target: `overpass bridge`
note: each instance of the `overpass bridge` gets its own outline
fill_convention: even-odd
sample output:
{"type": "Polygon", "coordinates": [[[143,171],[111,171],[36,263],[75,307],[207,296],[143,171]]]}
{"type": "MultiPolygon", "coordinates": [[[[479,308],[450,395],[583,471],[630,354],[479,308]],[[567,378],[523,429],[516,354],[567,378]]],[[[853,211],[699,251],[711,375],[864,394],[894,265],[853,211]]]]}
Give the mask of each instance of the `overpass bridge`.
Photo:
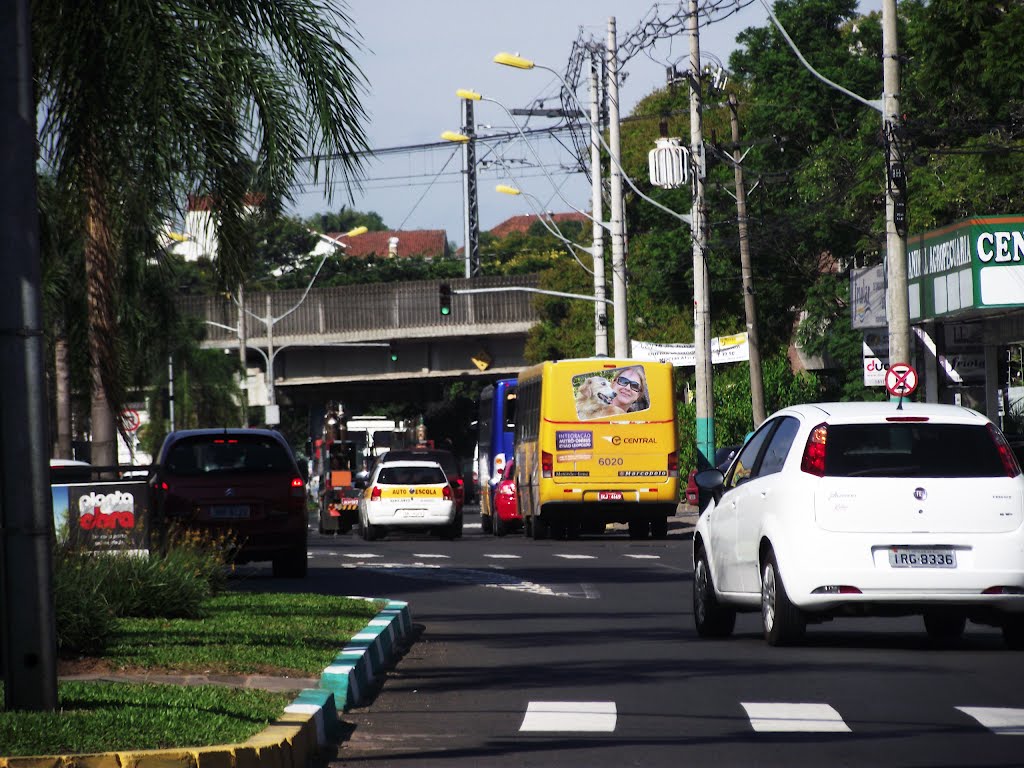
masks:
{"type": "Polygon", "coordinates": [[[267,403],[267,390],[251,384],[253,368],[263,374],[271,365],[276,400],[318,406],[331,399],[357,404],[403,399],[436,400],[446,384],[459,379],[492,379],[513,375],[525,366],[523,352],[528,331],[538,320],[531,293],[514,289],[538,287],[537,275],[382,283],[321,288],[246,293],[244,314],[233,299],[220,295],[188,296],[180,304],[184,313],[204,320],[208,334],[201,347],[237,352],[240,343],[239,318],[242,314],[250,379],[249,401],[252,406],[267,403]],[[439,285],[447,282],[454,291],[451,315],[441,316],[439,306],[439,285]],[[511,290],[459,295],[457,291],[482,288],[511,290]]]}

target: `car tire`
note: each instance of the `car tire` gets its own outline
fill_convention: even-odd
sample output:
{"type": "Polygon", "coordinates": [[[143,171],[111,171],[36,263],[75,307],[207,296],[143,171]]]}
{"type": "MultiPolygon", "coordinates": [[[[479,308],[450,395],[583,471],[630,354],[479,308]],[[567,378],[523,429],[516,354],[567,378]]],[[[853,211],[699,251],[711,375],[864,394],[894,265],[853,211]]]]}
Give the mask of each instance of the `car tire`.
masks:
{"type": "Polygon", "coordinates": [[[941,643],[947,643],[957,640],[963,635],[966,625],[966,618],[963,614],[952,612],[931,611],[923,613],[923,620],[928,637],[933,641],[941,643]]]}
{"type": "Polygon", "coordinates": [[[481,514],[481,531],[485,534],[489,534],[493,532],[494,526],[494,514],[492,510],[492,514],[488,515],[481,514]]]}
{"type": "Polygon", "coordinates": [[[501,518],[496,512],[493,521],[493,532],[495,536],[502,537],[506,536],[509,532],[509,523],[501,518]]]}
{"type": "Polygon", "coordinates": [[[792,644],[802,639],[806,630],[806,619],[801,611],[790,601],[780,574],[777,561],[773,551],[769,550],[762,569],[761,590],[762,623],[765,640],[772,646],[782,646],[792,644]]]}
{"type": "Polygon", "coordinates": [[[538,516],[531,517],[532,522],[531,527],[532,538],[535,540],[543,540],[548,538],[550,534],[550,527],[546,522],[542,522],[538,516]]]}
{"type": "Polygon", "coordinates": [[[1002,626],[1002,632],[1005,644],[1011,650],[1024,650],[1024,614],[1013,614],[1005,617],[1002,626]]]}
{"type": "Polygon", "coordinates": [[[716,597],[710,569],[704,549],[699,548],[695,560],[693,582],[693,613],[696,630],[701,638],[722,638],[730,636],[735,628],[736,611],[721,604],[716,597]]]}
{"type": "Polygon", "coordinates": [[[668,521],[667,517],[659,517],[651,518],[650,525],[650,531],[652,539],[662,540],[667,538],[668,534],[668,521]]]}
{"type": "Polygon", "coordinates": [[[462,537],[463,531],[463,516],[461,511],[456,513],[453,522],[443,528],[441,535],[445,540],[454,540],[462,537]]]}
{"type": "Polygon", "coordinates": [[[305,578],[308,571],[308,561],[306,549],[302,548],[287,552],[272,559],[272,573],[275,578],[305,578]]]}
{"type": "Polygon", "coordinates": [[[636,540],[647,539],[650,529],[650,524],[648,520],[644,519],[630,519],[628,522],[628,534],[630,539],[636,540]]]}

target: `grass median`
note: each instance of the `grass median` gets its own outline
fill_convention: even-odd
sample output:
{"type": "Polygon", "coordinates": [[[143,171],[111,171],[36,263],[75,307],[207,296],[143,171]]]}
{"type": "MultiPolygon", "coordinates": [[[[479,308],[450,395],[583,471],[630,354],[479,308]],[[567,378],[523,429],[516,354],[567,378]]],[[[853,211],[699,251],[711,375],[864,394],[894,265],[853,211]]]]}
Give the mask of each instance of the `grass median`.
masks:
{"type": "MultiPolygon", "coordinates": [[[[179,578],[180,560],[167,569],[150,562],[129,563],[125,558],[103,562],[109,557],[59,560],[55,570],[59,649],[62,671],[96,670],[109,677],[121,672],[148,672],[153,674],[272,675],[287,677],[318,677],[339,651],[382,607],[380,602],[312,594],[244,592],[229,589],[214,552],[200,552],[204,563],[186,574],[207,584],[207,594],[197,587],[188,607],[170,600],[162,606],[149,604],[145,595],[174,590],[166,574],[179,578]],[[92,589],[110,575],[109,569],[134,581],[136,607],[128,612],[157,615],[118,615],[125,607],[93,599],[120,581],[108,581],[106,590],[92,589]],[[77,609],[98,610],[102,632],[87,625],[90,618],[61,604],[75,594],[88,604],[77,609]]],[[[280,716],[294,695],[213,685],[182,686],[92,680],[59,682],[57,713],[0,711],[0,757],[201,746],[243,742],[280,716]]]]}

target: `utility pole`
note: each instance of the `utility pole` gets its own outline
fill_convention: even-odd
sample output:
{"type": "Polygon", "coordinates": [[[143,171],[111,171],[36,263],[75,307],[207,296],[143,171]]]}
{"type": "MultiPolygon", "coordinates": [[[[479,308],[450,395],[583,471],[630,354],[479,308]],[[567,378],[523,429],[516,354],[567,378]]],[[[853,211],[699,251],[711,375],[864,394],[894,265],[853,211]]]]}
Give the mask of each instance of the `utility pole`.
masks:
{"type": "MultiPolygon", "coordinates": [[[[248,427],[248,389],[247,340],[245,320],[245,304],[244,283],[240,282],[238,286],[238,321],[239,355],[241,370],[241,379],[242,383],[241,392],[241,427],[248,427]]],[[[173,430],[173,413],[171,421],[173,430]]]]}
{"type": "Polygon", "coordinates": [[[728,100],[730,110],[731,136],[734,147],[733,153],[741,268],[746,326],[748,337],[750,380],[753,426],[756,430],[766,418],[764,399],[762,369],[757,324],[756,307],[750,256],[746,199],[743,173],[737,98],[732,92],[728,100]]]}
{"type": "Polygon", "coordinates": [[[54,529],[49,470],[49,444],[43,356],[45,341],[41,320],[41,275],[35,167],[36,133],[29,0],[15,0],[7,4],[0,23],[0,123],[2,130],[0,161],[0,224],[7,244],[0,265],[0,357],[6,370],[0,380],[0,423],[11,447],[0,456],[0,656],[3,668],[5,710],[54,711],[57,705],[56,639],[52,560],[54,529]]]}
{"type": "Polygon", "coordinates": [[[883,55],[883,126],[886,144],[887,191],[886,198],[886,258],[888,285],[889,350],[890,362],[912,364],[912,357],[907,276],[907,236],[905,171],[899,145],[898,127],[900,113],[899,104],[900,72],[898,54],[896,0],[883,0],[882,11],[883,55]]]}
{"type": "Polygon", "coordinates": [[[707,233],[704,178],[705,174],[704,148],[702,129],[700,50],[699,46],[698,0],[690,0],[687,22],[690,41],[690,128],[693,189],[692,218],[694,301],[695,385],[696,413],[696,443],[698,452],[708,466],[714,466],[715,442],[714,425],[713,370],[711,358],[709,275],[706,259],[707,233]]]}
{"type": "Polygon", "coordinates": [[[609,17],[606,57],[607,65],[607,90],[609,106],[609,134],[611,207],[610,216],[611,231],[614,328],[614,352],[616,357],[625,358],[630,354],[627,316],[625,234],[623,183],[621,165],[617,46],[615,17],[609,17]]]}
{"type": "Polygon", "coordinates": [[[593,258],[595,355],[608,356],[607,323],[607,308],[604,302],[606,290],[605,283],[605,266],[603,240],[604,230],[603,222],[602,179],[599,130],[600,120],[599,61],[592,52],[591,59],[589,90],[590,94],[592,208],[592,254],[593,258]]]}
{"type": "Polygon", "coordinates": [[[476,166],[474,109],[472,99],[462,99],[463,134],[470,140],[463,142],[464,204],[464,226],[465,277],[469,279],[480,272],[479,242],[478,193],[477,185],[476,166]]]}

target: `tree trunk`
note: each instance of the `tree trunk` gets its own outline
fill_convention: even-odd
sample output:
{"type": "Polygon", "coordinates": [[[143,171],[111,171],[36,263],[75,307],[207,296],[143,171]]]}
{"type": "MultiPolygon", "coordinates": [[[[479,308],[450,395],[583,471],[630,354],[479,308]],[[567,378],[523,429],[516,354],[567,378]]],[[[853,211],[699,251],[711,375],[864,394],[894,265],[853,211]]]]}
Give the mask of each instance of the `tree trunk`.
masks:
{"type": "Polygon", "coordinates": [[[64,459],[74,459],[72,446],[70,372],[68,343],[65,334],[59,333],[55,341],[55,360],[56,444],[54,448],[54,457],[64,459]]]}
{"type": "Polygon", "coordinates": [[[115,418],[109,402],[111,387],[117,388],[118,355],[116,346],[117,330],[114,308],[116,276],[114,247],[110,223],[110,212],[105,199],[102,171],[97,164],[86,159],[84,163],[84,190],[87,206],[84,247],[88,314],[88,343],[92,376],[91,431],[91,463],[100,466],[111,466],[117,463],[115,418]]]}

